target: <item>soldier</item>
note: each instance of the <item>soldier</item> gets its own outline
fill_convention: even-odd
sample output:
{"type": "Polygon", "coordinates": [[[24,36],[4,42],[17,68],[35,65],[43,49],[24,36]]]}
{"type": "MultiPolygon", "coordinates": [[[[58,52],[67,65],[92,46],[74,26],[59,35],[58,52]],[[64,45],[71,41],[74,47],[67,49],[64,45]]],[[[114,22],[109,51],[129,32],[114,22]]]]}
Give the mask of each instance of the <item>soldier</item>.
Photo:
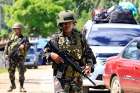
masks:
{"type": "Polygon", "coordinates": [[[21,32],[23,27],[22,27],[21,23],[15,23],[12,28],[14,32],[11,33],[9,39],[9,40],[6,46],[5,45],[5,50],[4,52],[9,62],[9,69],[8,67],[9,76],[11,83],[11,85],[8,91],[8,92],[12,92],[13,89],[16,89],[15,80],[15,73],[16,67],[18,68],[19,76],[20,88],[20,92],[26,92],[26,91],[23,86],[24,84],[25,77],[24,76],[25,69],[24,65],[24,61],[26,54],[27,51],[29,47],[29,42],[27,38],[25,40],[22,44],[21,41],[24,39],[22,38],[26,38],[21,34],[23,33],[21,32]],[[15,52],[14,50],[16,50],[16,52],[15,52]],[[14,51],[14,55],[13,52],[13,50],[14,51]]]}
{"type": "MultiPolygon", "coordinates": [[[[89,46],[87,44],[85,39],[80,32],[77,31],[75,27],[76,21],[74,15],[71,11],[63,11],[59,13],[58,25],[60,30],[60,32],[54,35],[51,40],[53,42],[58,46],[60,50],[67,50],[70,56],[72,56],[77,61],[74,61],[80,65],[80,66],[84,68],[83,72],[87,75],[91,72],[91,68],[92,60],[91,56],[90,56],[92,52],[89,50],[89,46]]],[[[52,66],[54,70],[54,83],[55,93],[82,93],[82,81],[80,73],[79,73],[70,65],[66,65],[64,68],[61,68],[64,62],[64,60],[56,53],[52,52],[50,48],[46,46],[45,48],[46,52],[46,58],[53,61],[53,65],[52,66]],[[63,72],[62,70],[63,69],[63,72]]]]}

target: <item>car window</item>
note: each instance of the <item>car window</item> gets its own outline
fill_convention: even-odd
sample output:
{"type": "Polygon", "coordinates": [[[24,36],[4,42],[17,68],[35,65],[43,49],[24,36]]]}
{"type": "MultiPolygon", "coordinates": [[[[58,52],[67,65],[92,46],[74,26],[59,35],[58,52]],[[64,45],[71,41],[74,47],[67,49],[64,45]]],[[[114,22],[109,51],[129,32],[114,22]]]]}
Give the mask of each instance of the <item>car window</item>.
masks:
{"type": "Polygon", "coordinates": [[[89,45],[100,46],[117,46],[115,45],[120,46],[125,46],[131,39],[132,41],[132,38],[140,36],[140,29],[128,28],[106,28],[108,27],[104,28],[102,27],[96,28],[98,27],[93,27],[92,32],[91,30],[87,36],[87,40],[89,45]]]}
{"type": "Polygon", "coordinates": [[[42,48],[37,48],[37,52],[41,52],[42,50],[42,48]]]}
{"type": "Polygon", "coordinates": [[[132,59],[136,60],[140,60],[140,51],[137,47],[137,42],[135,41],[131,43],[125,48],[125,49],[123,53],[123,58],[132,59]]]}
{"type": "Polygon", "coordinates": [[[35,54],[35,49],[31,48],[29,48],[28,53],[29,54],[35,54]]]}

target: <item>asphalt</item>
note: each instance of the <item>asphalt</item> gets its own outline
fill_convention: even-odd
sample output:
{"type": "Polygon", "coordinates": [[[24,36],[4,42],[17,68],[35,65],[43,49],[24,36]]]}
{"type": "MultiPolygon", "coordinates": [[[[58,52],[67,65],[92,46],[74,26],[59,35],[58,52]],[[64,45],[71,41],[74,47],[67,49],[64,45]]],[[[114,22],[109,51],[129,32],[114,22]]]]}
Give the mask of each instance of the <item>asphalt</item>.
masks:
{"type": "MultiPolygon", "coordinates": [[[[53,81],[53,77],[52,75],[53,69],[52,71],[51,65],[46,65],[48,66],[41,66],[37,69],[27,69],[25,76],[26,78],[24,86],[27,91],[26,93],[54,93],[53,81]]],[[[4,73],[0,74],[0,93],[8,93],[7,91],[8,87],[9,89],[10,83],[8,76],[8,73],[4,73]]],[[[20,92],[19,91],[19,87],[18,76],[18,72],[16,72],[16,84],[17,88],[12,92],[9,93],[22,93],[20,92]]]]}

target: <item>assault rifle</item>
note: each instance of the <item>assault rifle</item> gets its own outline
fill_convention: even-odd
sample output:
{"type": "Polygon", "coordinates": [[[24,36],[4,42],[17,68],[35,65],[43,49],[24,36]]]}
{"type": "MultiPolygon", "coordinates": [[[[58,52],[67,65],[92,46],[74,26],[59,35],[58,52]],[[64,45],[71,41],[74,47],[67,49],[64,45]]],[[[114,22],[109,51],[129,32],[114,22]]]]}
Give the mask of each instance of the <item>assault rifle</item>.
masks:
{"type": "Polygon", "coordinates": [[[25,37],[21,38],[21,39],[17,44],[15,47],[16,48],[12,48],[14,49],[9,53],[9,58],[13,59],[14,60],[18,59],[19,55],[19,46],[24,43],[27,43],[28,40],[27,37],[25,37]]]}
{"type": "MultiPolygon", "coordinates": [[[[51,50],[52,51],[55,53],[57,53],[64,61],[64,63],[62,64],[60,65],[62,65],[65,64],[64,65],[68,65],[68,64],[72,66],[75,70],[85,77],[94,85],[96,85],[88,76],[84,74],[83,70],[80,66],[80,65],[76,63],[74,58],[73,57],[69,55],[67,51],[63,51],[58,48],[55,43],[50,40],[48,43],[48,46],[51,50]]],[[[65,66],[63,66],[61,66],[63,67],[65,66]]]]}

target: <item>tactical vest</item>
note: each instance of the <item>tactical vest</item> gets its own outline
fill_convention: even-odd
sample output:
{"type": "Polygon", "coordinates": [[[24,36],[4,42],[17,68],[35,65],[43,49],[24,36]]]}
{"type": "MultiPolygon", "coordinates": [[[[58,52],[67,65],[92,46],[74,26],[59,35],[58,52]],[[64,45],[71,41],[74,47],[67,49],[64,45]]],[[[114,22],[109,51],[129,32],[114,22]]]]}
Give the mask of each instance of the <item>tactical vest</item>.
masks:
{"type": "MultiPolygon", "coordinates": [[[[13,33],[13,34],[10,35],[11,39],[10,37],[10,43],[8,47],[8,55],[11,53],[16,46],[21,40],[21,38],[20,38],[13,33]]],[[[25,49],[20,50],[22,49],[19,50],[19,55],[25,56],[27,50],[25,49]]]]}
{"type": "Polygon", "coordinates": [[[80,60],[82,58],[83,52],[82,44],[80,34],[77,32],[73,31],[72,35],[70,37],[66,37],[61,34],[60,35],[58,39],[58,43],[59,49],[63,50],[67,50],[71,56],[77,60],[80,60]]]}
{"type": "MultiPolygon", "coordinates": [[[[83,50],[81,37],[79,32],[73,31],[72,35],[69,37],[62,36],[64,35],[61,33],[58,38],[58,43],[59,49],[63,50],[67,50],[70,55],[77,60],[78,64],[80,64],[79,61],[80,63],[83,55],[83,50]]],[[[70,77],[78,77],[81,75],[70,66],[68,66],[64,72],[65,72],[64,75],[65,78],[70,77]]]]}

